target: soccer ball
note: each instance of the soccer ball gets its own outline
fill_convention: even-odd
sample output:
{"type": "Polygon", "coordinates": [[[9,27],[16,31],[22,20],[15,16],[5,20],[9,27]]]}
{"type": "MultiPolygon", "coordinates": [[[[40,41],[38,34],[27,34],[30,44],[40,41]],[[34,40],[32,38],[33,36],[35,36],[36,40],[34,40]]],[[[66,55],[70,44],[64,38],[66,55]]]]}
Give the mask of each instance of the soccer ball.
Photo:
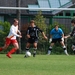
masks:
{"type": "Polygon", "coordinates": [[[26,53],[27,58],[28,57],[32,56],[31,55],[31,54],[28,50],[26,53]]]}

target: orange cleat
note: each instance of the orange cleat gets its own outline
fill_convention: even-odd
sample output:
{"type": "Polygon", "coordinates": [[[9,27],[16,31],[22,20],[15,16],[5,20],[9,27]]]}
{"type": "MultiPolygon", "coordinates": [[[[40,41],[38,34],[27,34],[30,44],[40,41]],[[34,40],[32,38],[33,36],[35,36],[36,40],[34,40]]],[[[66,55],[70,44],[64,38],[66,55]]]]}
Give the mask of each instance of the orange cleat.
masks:
{"type": "Polygon", "coordinates": [[[11,58],[11,55],[9,54],[5,55],[9,58],[11,58]]]}

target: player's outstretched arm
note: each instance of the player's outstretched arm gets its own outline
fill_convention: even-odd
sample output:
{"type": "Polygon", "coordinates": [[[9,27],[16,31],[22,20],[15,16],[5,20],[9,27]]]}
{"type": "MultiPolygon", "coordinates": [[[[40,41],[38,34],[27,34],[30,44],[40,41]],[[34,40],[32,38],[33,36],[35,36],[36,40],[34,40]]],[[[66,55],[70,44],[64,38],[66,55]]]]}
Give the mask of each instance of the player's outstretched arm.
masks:
{"type": "Polygon", "coordinates": [[[70,35],[66,35],[68,36],[64,36],[65,39],[70,37],[70,35]]]}
{"type": "Polygon", "coordinates": [[[44,32],[42,32],[43,37],[47,40],[48,39],[44,32]]]}

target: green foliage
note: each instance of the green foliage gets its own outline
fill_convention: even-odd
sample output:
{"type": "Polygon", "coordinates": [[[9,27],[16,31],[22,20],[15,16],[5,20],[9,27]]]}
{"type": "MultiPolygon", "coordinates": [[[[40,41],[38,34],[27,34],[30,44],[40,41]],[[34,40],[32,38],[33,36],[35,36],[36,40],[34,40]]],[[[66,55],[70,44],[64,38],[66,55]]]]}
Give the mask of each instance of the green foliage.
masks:
{"type": "Polygon", "coordinates": [[[10,23],[5,21],[6,22],[1,22],[0,20],[0,46],[4,43],[4,39],[7,35],[9,31],[10,27],[10,23]]]}
{"type": "Polygon", "coordinates": [[[10,23],[5,21],[6,22],[1,22],[0,20],[0,24],[1,30],[0,31],[6,35],[8,34],[10,27],[10,23]]]}
{"type": "Polygon", "coordinates": [[[75,38],[74,37],[71,37],[67,38],[67,43],[66,41],[68,51],[71,55],[72,53],[73,55],[72,44],[75,43],[75,38]]]}
{"type": "MultiPolygon", "coordinates": [[[[37,15],[36,15],[34,19],[35,23],[36,27],[37,25],[42,31],[43,29],[43,31],[46,35],[47,24],[46,26],[45,20],[46,20],[43,16],[41,11],[39,11],[37,15]]],[[[43,38],[41,33],[39,33],[39,49],[40,47],[42,51],[42,48],[46,47],[45,44],[46,42],[43,38]]]]}
{"type": "Polygon", "coordinates": [[[36,16],[35,15],[34,21],[35,19],[35,24],[41,29],[45,32],[46,32],[46,30],[47,26],[45,22],[45,18],[43,16],[41,11],[40,10],[36,16]]]}

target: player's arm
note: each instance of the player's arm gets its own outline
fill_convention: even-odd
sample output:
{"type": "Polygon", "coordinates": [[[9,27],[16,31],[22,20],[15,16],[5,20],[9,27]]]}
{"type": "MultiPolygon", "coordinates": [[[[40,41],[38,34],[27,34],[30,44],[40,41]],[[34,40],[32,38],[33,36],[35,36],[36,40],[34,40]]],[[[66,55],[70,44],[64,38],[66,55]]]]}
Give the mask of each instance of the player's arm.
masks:
{"type": "Polygon", "coordinates": [[[75,26],[74,28],[70,34],[64,37],[66,38],[71,37],[75,35],[75,26]]]}
{"type": "Polygon", "coordinates": [[[26,34],[28,39],[29,37],[30,39],[30,34],[29,33],[30,29],[28,27],[26,34]]]}
{"type": "Polygon", "coordinates": [[[64,42],[64,34],[63,32],[61,40],[64,42]]]}
{"type": "Polygon", "coordinates": [[[60,31],[61,40],[64,42],[64,33],[62,29],[60,28],[59,27],[60,31]]]}
{"type": "Polygon", "coordinates": [[[17,28],[17,32],[20,36],[21,34],[21,33],[19,29],[18,30],[18,25],[16,26],[17,28]]]}
{"type": "Polygon", "coordinates": [[[39,28],[37,27],[38,30],[42,33],[43,37],[47,40],[48,39],[44,32],[39,28]]]}
{"type": "Polygon", "coordinates": [[[45,34],[46,33],[42,32],[43,37],[47,40],[48,39],[45,34]]]}
{"type": "Polygon", "coordinates": [[[69,35],[65,36],[63,37],[65,38],[69,38],[71,36],[69,35]]]}
{"type": "Polygon", "coordinates": [[[69,35],[65,36],[65,38],[71,37],[75,35],[75,27],[73,30],[69,35]]]}
{"type": "Polygon", "coordinates": [[[20,30],[19,29],[18,31],[17,31],[20,36],[21,34],[20,30]]]}
{"type": "Polygon", "coordinates": [[[49,43],[53,42],[52,41],[52,35],[50,33],[49,43]]]}
{"type": "Polygon", "coordinates": [[[13,36],[16,36],[22,38],[20,37],[23,37],[15,32],[13,27],[11,27],[10,31],[12,32],[13,36]]]}
{"type": "Polygon", "coordinates": [[[53,42],[52,41],[53,29],[50,31],[50,34],[49,43],[53,42]]]}

